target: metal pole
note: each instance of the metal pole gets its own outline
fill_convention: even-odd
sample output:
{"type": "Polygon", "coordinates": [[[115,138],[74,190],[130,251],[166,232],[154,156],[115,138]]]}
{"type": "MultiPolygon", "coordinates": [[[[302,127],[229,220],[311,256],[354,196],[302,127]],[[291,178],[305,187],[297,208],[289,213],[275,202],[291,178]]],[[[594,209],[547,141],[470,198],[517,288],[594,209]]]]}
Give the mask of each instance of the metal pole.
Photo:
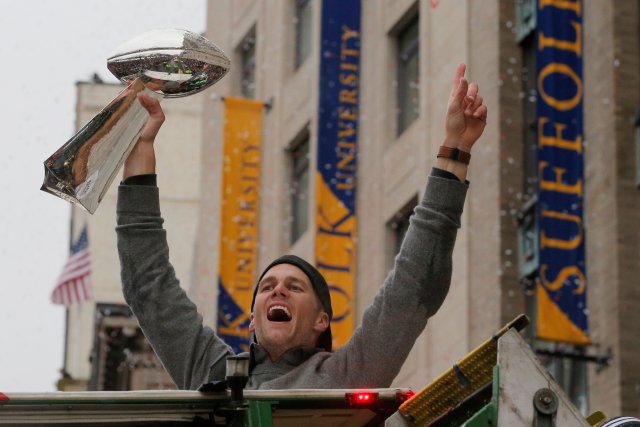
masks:
{"type": "MultiPolygon", "coordinates": [[[[67,373],[68,354],[69,324],[69,307],[65,305],[65,329],[64,333],[63,364],[62,372],[63,378],[67,373]]],[[[69,231],[69,253],[73,244],[73,229],[75,209],[70,205],[71,212],[70,216],[69,231]]]]}

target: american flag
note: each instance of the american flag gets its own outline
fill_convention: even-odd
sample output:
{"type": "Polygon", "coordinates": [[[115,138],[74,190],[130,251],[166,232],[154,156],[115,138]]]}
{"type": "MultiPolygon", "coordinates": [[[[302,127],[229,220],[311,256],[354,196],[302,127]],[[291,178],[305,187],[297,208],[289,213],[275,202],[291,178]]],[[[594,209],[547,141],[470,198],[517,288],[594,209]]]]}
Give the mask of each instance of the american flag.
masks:
{"type": "Polygon", "coordinates": [[[86,224],[76,242],[72,244],[70,256],[58,280],[51,297],[52,303],[68,306],[75,303],[91,299],[89,283],[90,279],[91,269],[90,253],[88,243],[87,227],[86,224]]]}

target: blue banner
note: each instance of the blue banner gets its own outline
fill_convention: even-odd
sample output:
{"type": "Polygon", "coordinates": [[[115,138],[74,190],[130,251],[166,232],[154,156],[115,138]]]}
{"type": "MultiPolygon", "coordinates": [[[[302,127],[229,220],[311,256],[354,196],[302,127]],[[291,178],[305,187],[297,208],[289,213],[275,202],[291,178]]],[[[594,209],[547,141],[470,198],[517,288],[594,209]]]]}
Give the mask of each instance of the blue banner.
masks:
{"type": "Polygon", "coordinates": [[[235,352],[238,353],[249,351],[249,332],[250,316],[246,313],[250,310],[239,306],[223,284],[219,279],[218,288],[218,309],[217,332],[219,337],[223,339],[225,343],[232,347],[235,352]]]}
{"type": "Polygon", "coordinates": [[[354,295],[356,272],[356,176],[360,80],[360,0],[324,0],[322,3],[318,127],[318,146],[316,176],[316,211],[315,254],[317,267],[329,283],[334,315],[332,323],[332,333],[335,347],[342,345],[349,339],[353,331],[354,295]]]}
{"type": "Polygon", "coordinates": [[[537,88],[538,192],[537,215],[539,227],[539,254],[540,266],[537,290],[537,336],[542,339],[582,344],[589,344],[586,299],[585,237],[583,217],[584,195],[583,98],[582,0],[538,0],[537,19],[537,88]]]}

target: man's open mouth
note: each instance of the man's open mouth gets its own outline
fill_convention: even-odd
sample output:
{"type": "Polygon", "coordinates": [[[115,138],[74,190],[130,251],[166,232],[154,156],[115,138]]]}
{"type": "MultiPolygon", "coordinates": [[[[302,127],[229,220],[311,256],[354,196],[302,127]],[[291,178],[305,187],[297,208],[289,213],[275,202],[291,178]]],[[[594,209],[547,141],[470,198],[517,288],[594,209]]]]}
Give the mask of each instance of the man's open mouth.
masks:
{"type": "Polygon", "coordinates": [[[268,311],[267,318],[269,321],[278,322],[287,322],[291,320],[291,315],[289,310],[287,307],[279,305],[275,305],[270,307],[268,311]]]}

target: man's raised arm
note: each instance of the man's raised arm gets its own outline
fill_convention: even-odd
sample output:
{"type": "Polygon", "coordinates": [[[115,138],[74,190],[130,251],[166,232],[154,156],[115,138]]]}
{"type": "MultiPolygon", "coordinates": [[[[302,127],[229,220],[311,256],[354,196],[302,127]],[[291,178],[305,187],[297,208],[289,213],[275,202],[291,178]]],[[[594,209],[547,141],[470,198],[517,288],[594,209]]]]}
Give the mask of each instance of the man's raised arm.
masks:
{"type": "Polygon", "coordinates": [[[150,114],[150,118],[124,165],[123,184],[119,186],[117,212],[117,235],[124,297],[136,316],[145,335],[179,389],[196,389],[205,382],[225,379],[225,357],[233,353],[230,347],[217,337],[213,330],[203,325],[201,316],[180,286],[174,270],[169,261],[169,250],[159,206],[159,191],[155,181],[155,163],[154,140],[164,120],[164,114],[158,100],[141,94],[140,101],[150,114]]]}
{"type": "Polygon", "coordinates": [[[326,361],[324,368],[337,377],[336,386],[353,387],[388,387],[398,373],[415,341],[426,325],[427,321],[441,306],[448,292],[451,280],[452,254],[468,185],[465,181],[471,149],[482,133],[486,123],[487,109],[475,83],[468,84],[464,78],[465,66],[460,63],[455,72],[445,122],[446,135],[423,197],[410,220],[410,225],[393,268],[373,302],[365,312],[361,326],[357,328],[351,340],[326,361]]]}

